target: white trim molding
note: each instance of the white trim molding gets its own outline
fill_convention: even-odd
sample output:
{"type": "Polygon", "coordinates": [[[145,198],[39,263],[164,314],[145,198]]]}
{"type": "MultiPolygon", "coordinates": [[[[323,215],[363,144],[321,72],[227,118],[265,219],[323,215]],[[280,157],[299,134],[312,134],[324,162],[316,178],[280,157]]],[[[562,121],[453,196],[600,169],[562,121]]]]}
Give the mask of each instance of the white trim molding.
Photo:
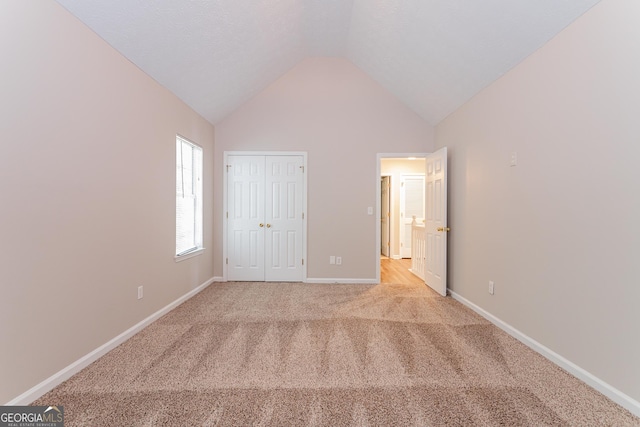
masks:
{"type": "Polygon", "coordinates": [[[9,406],[24,405],[28,405],[35,400],[51,390],[77,373],[119,345],[123,343],[140,331],[176,307],[197,294],[214,282],[213,277],[197,287],[146,318],[114,338],[61,370],[7,403],[5,405],[9,406]]]}
{"type": "Polygon", "coordinates": [[[362,279],[340,278],[307,278],[304,283],[319,284],[377,284],[380,282],[376,279],[362,279]]]}
{"type": "Polygon", "coordinates": [[[175,263],[179,262],[198,256],[204,253],[204,252],[206,248],[203,247],[183,255],[178,255],[174,256],[175,263]]]}
{"type": "Polygon", "coordinates": [[[533,339],[455,292],[449,290],[451,297],[474,311],[507,333],[546,358],[550,361],[568,372],[594,389],[629,411],[635,415],[640,417],[640,402],[627,395],[604,381],[533,339]]]}

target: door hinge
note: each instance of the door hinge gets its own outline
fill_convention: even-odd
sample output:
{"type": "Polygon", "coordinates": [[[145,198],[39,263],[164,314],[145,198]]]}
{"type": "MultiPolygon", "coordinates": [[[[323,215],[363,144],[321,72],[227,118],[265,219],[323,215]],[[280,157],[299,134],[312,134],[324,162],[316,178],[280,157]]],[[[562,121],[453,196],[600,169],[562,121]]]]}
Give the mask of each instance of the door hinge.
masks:
{"type": "Polygon", "coordinates": [[[299,166],[302,171],[303,174],[305,171],[305,167],[303,166],[299,166]]]}
{"type": "Polygon", "coordinates": [[[226,258],[226,263],[228,266],[228,258],[226,258]]]}
{"type": "Polygon", "coordinates": [[[226,165],[226,169],[227,173],[229,172],[229,168],[233,166],[232,165],[228,165],[230,164],[226,165]]]}
{"type": "Polygon", "coordinates": [[[302,214],[302,219],[306,218],[305,217],[304,211],[302,214]]]}
{"type": "Polygon", "coordinates": [[[228,220],[229,217],[228,210],[226,213],[226,217],[228,220]]]}
{"type": "Polygon", "coordinates": [[[302,259],[302,265],[304,265],[304,259],[302,259]]]}

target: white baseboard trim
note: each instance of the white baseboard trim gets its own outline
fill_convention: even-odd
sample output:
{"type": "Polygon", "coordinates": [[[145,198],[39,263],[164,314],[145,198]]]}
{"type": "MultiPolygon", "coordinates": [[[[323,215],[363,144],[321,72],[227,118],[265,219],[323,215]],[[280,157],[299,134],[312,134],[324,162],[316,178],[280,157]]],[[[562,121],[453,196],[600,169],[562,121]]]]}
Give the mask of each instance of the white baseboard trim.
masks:
{"type": "Polygon", "coordinates": [[[213,282],[226,282],[226,281],[223,276],[215,276],[211,279],[212,281],[213,282]]]}
{"type": "Polygon", "coordinates": [[[378,281],[375,279],[361,279],[339,278],[308,278],[303,282],[307,283],[311,283],[322,284],[326,283],[335,284],[378,284],[378,281]]]}
{"type": "Polygon", "coordinates": [[[640,402],[629,396],[558,354],[513,327],[455,292],[448,290],[453,298],[471,309],[507,333],[520,341],[558,366],[567,371],[577,378],[629,411],[635,415],[640,417],[640,402]]]}
{"type": "Polygon", "coordinates": [[[391,258],[394,260],[401,260],[402,258],[402,256],[398,255],[393,255],[391,258]]]}
{"type": "Polygon", "coordinates": [[[215,278],[211,278],[186,294],[167,305],[101,346],[66,367],[7,403],[5,405],[9,406],[24,405],[28,405],[32,402],[71,377],[113,349],[127,340],[150,324],[195,295],[203,290],[213,282],[215,278]]]}

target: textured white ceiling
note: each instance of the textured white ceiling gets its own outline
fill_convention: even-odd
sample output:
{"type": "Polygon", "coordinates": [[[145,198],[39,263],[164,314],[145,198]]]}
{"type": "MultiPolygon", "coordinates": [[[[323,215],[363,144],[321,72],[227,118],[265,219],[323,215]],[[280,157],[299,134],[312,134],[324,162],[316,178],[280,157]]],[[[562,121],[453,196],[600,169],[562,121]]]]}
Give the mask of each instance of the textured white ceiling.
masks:
{"type": "Polygon", "coordinates": [[[351,61],[394,94],[429,123],[436,124],[479,91],[525,58],[600,0],[208,0],[56,0],[130,60],[214,124],[262,90],[307,56],[342,56],[351,61]]]}

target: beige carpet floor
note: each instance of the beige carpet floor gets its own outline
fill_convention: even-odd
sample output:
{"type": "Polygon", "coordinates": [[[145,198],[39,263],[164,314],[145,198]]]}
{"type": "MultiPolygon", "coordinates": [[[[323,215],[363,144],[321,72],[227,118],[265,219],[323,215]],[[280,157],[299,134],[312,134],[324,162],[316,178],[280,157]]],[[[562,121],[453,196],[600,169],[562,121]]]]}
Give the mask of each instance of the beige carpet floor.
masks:
{"type": "Polygon", "coordinates": [[[33,404],[64,405],[66,426],[372,426],[494,426],[582,426],[599,425],[622,426],[640,425],[639,419],[551,363],[451,298],[443,298],[422,285],[326,285],[291,283],[215,283],[38,400],[33,404]]]}

